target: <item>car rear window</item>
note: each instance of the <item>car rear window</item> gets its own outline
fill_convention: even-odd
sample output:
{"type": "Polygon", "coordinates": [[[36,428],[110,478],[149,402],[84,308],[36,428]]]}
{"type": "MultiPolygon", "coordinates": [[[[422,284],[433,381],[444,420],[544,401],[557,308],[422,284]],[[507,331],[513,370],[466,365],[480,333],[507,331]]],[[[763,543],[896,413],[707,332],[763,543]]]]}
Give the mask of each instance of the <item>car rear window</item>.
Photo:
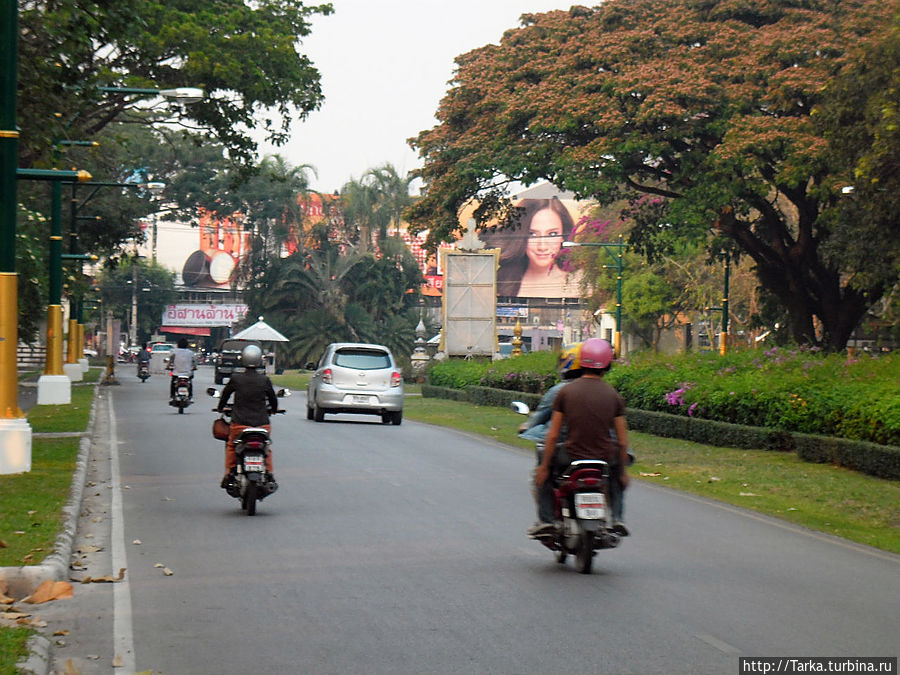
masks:
{"type": "Polygon", "coordinates": [[[229,341],[223,342],[220,351],[240,351],[246,346],[250,344],[255,344],[259,346],[257,342],[236,340],[237,341],[229,341]]]}
{"type": "Polygon", "coordinates": [[[391,361],[389,355],[385,352],[367,350],[351,349],[336,351],[333,360],[334,365],[342,367],[351,368],[359,370],[369,370],[386,369],[391,367],[391,361]]]}

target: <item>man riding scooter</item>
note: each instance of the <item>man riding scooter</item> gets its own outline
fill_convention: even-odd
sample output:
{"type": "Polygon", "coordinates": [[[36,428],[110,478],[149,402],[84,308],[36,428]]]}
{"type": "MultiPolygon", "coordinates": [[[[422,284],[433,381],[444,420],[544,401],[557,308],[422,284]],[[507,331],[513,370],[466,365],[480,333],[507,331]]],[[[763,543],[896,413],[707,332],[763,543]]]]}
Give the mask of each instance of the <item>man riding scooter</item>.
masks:
{"type": "Polygon", "coordinates": [[[170,400],[174,400],[177,381],[179,377],[184,377],[189,379],[189,397],[192,397],[193,372],[197,367],[197,361],[195,356],[188,346],[188,342],[186,338],[180,338],[175,349],[173,349],[171,354],[168,359],[168,369],[171,375],[170,382],[170,400]]]}

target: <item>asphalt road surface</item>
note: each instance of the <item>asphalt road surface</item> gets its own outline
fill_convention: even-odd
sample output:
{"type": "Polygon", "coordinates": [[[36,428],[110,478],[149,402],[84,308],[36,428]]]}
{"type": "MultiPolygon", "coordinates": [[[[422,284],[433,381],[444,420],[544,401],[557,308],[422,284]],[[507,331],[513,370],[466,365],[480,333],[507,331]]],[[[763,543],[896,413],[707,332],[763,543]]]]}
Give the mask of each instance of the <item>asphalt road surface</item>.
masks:
{"type": "Polygon", "coordinates": [[[223,470],[223,444],[211,438],[211,369],[198,370],[194,404],[183,416],[166,404],[167,382],[158,374],[142,385],[128,365],[117,368],[120,386],[102,388],[97,430],[72,579],[115,577],[125,567],[122,581],[75,584],[75,597],[40,609],[55,639],[53,668],[62,673],[68,663],[85,673],[350,673],[737,673],[739,656],[896,656],[900,645],[900,557],[827,537],[745,511],[635,481],[627,496],[626,517],[633,534],[619,549],[597,552],[592,575],[580,575],[523,534],[534,518],[527,482],[534,459],[527,452],[405,419],[402,426],[382,425],[377,417],[327,415],[324,424],[306,420],[304,392],[283,400],[289,414],[274,418],[275,472],[281,488],[248,517],[218,486],[223,470]]]}

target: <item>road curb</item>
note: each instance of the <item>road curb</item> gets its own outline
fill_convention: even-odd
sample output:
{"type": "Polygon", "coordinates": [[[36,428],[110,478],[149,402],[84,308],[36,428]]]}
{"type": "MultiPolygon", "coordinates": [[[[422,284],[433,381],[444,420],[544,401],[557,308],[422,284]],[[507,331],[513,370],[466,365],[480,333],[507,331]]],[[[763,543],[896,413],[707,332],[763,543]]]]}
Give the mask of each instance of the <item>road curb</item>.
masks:
{"type": "Polygon", "coordinates": [[[16,664],[17,671],[26,675],[45,675],[48,673],[51,659],[50,652],[51,644],[49,639],[41,633],[32,637],[27,643],[29,653],[25,660],[16,664]]]}

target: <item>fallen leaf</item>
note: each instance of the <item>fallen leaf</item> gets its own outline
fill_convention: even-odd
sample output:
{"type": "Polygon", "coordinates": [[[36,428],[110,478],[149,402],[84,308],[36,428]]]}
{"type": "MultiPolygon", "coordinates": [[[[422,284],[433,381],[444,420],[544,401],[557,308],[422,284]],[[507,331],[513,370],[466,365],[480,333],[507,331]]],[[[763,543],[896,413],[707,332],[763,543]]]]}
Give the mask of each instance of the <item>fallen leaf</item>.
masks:
{"type": "Polygon", "coordinates": [[[53,633],[54,636],[66,636],[70,633],[69,632],[68,630],[58,630],[53,633]]]}
{"type": "Polygon", "coordinates": [[[75,550],[79,553],[86,554],[98,552],[103,550],[104,548],[93,545],[84,545],[75,550]]]}
{"type": "Polygon", "coordinates": [[[790,507],[786,510],[791,511],[796,511],[798,510],[794,507],[790,507]]]}
{"type": "Polygon", "coordinates": [[[708,480],[709,483],[715,482],[719,482],[721,480],[720,478],[715,476],[711,476],[708,480]]]}
{"type": "Polygon", "coordinates": [[[753,497],[758,496],[757,494],[750,492],[741,492],[740,491],[739,496],[746,497],[753,497]]]}
{"type": "Polygon", "coordinates": [[[80,670],[76,667],[70,658],[66,663],[64,675],[82,675],[80,670]]]}
{"type": "Polygon", "coordinates": [[[103,521],[103,518],[101,517],[96,517],[92,519],[93,524],[94,523],[99,523],[103,521]]]}
{"type": "Polygon", "coordinates": [[[4,593],[0,592],[0,605],[9,605],[14,603],[15,601],[14,599],[7,596],[4,593]]]}
{"type": "Polygon", "coordinates": [[[162,568],[166,566],[162,563],[155,563],[154,566],[154,568],[162,568]]]}
{"type": "Polygon", "coordinates": [[[661,473],[655,472],[651,473],[645,472],[641,472],[638,474],[642,477],[656,477],[661,476],[661,473]]]}
{"type": "Polygon", "coordinates": [[[6,542],[1,539],[0,540],[0,548],[7,548],[7,546],[6,542]]]}
{"type": "Polygon", "coordinates": [[[26,512],[28,513],[26,514],[30,515],[34,515],[38,512],[35,510],[30,510],[26,512]]]}
{"type": "Polygon", "coordinates": [[[134,539],[132,543],[135,545],[141,545],[142,543],[142,541],[138,539],[134,539]]]}
{"type": "Polygon", "coordinates": [[[90,660],[99,660],[100,658],[100,656],[98,655],[91,654],[86,656],[86,658],[90,660]]]}
{"type": "Polygon", "coordinates": [[[21,618],[32,616],[30,614],[14,611],[8,611],[6,612],[0,612],[0,619],[15,621],[21,618]]]}
{"type": "Polygon", "coordinates": [[[167,567],[163,569],[163,572],[165,576],[172,576],[173,574],[173,572],[167,567]]]}
{"type": "Polygon", "coordinates": [[[32,604],[40,604],[55,600],[73,598],[73,588],[71,584],[67,582],[61,581],[46,580],[28,597],[22,600],[23,603],[32,604]]]}
{"type": "Polygon", "coordinates": [[[125,666],[124,665],[124,661],[121,655],[117,654],[116,654],[112,662],[112,667],[116,668],[125,666]]]}
{"type": "Polygon", "coordinates": [[[24,535],[26,534],[25,531],[24,531],[18,530],[20,531],[14,531],[14,534],[19,535],[24,535]]]}
{"type": "Polygon", "coordinates": [[[164,497],[163,499],[162,497],[162,501],[174,501],[174,499],[168,497],[164,497]]]}

